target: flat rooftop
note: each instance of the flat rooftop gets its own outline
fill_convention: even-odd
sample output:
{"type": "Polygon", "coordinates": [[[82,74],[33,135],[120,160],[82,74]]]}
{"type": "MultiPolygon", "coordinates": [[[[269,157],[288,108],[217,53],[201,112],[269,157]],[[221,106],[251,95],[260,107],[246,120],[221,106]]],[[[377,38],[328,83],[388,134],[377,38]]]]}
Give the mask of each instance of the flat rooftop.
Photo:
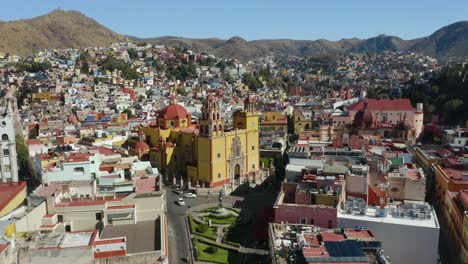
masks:
{"type": "Polygon", "coordinates": [[[394,217],[389,213],[385,216],[375,216],[377,209],[368,207],[364,215],[345,213],[341,210],[337,210],[337,219],[349,219],[363,221],[384,223],[402,225],[414,226],[432,228],[439,228],[439,224],[434,209],[431,208],[431,219],[424,219],[405,217],[394,217]]]}
{"type": "Polygon", "coordinates": [[[159,191],[159,187],[158,176],[150,175],[148,176],[138,177],[135,182],[135,190],[137,193],[146,192],[152,192],[159,191]]]}
{"type": "Polygon", "coordinates": [[[91,245],[96,237],[97,231],[84,231],[82,232],[58,233],[41,234],[37,237],[36,244],[31,248],[41,249],[46,248],[50,249],[51,248],[57,248],[61,249],[66,248],[85,247],[91,245]]]}
{"type": "Polygon", "coordinates": [[[136,224],[127,225],[109,226],[104,227],[100,239],[118,238],[125,237],[127,244],[127,252],[131,254],[134,253],[139,253],[156,251],[161,250],[161,234],[160,223],[161,219],[159,218],[154,221],[147,221],[139,222],[136,224]]]}

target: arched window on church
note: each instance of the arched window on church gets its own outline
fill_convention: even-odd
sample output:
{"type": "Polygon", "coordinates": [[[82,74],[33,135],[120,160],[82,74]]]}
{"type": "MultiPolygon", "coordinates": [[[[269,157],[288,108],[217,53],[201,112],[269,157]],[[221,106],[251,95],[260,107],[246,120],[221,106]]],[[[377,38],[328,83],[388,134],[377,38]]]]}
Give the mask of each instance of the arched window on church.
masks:
{"type": "Polygon", "coordinates": [[[217,129],[216,125],[213,125],[213,131],[217,131],[217,129]]]}
{"type": "Polygon", "coordinates": [[[220,114],[221,113],[217,112],[217,117],[218,121],[220,118],[220,114]]]}
{"type": "Polygon", "coordinates": [[[221,123],[219,126],[219,130],[222,131],[223,131],[221,123]]]}
{"type": "Polygon", "coordinates": [[[3,134],[2,136],[2,140],[4,141],[8,141],[9,139],[8,135],[7,134],[3,134]]]}
{"type": "Polygon", "coordinates": [[[212,115],[212,119],[215,120],[216,120],[216,114],[214,112],[212,115]]]}
{"type": "Polygon", "coordinates": [[[204,125],[200,126],[200,134],[203,134],[204,132],[204,126],[202,126],[204,125]]]}

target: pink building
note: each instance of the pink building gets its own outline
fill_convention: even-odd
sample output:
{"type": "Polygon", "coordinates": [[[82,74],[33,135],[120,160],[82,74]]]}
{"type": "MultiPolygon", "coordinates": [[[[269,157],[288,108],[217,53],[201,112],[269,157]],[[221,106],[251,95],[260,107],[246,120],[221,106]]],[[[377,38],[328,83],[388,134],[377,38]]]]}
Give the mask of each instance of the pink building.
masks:
{"type": "Polygon", "coordinates": [[[369,116],[365,117],[373,123],[369,125],[378,127],[395,126],[399,124],[403,124],[412,130],[414,130],[414,138],[418,138],[423,129],[423,103],[418,103],[415,109],[408,99],[367,99],[351,105],[347,109],[345,114],[337,116],[332,116],[333,121],[337,124],[352,124],[355,120],[356,114],[366,107],[369,111],[369,116]]]}
{"type": "Polygon", "coordinates": [[[341,193],[341,178],[332,176],[327,176],[305,175],[302,182],[298,183],[282,183],[282,189],[274,205],[274,218],[276,223],[305,224],[313,225],[325,228],[335,228],[337,225],[337,206],[341,193]]]}

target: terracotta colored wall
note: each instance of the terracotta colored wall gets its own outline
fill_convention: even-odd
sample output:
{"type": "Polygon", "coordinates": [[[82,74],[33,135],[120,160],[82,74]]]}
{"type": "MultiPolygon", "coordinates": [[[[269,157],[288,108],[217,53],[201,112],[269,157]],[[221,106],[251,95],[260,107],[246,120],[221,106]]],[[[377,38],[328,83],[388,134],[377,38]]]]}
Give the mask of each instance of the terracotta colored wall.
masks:
{"type": "Polygon", "coordinates": [[[335,228],[337,225],[337,213],[336,208],[324,207],[317,206],[295,205],[291,205],[283,204],[275,208],[275,222],[278,223],[285,222],[297,224],[300,224],[300,219],[305,216],[307,224],[311,224],[311,219],[314,219],[314,225],[325,228],[328,228],[328,221],[331,220],[332,228],[335,228]]]}

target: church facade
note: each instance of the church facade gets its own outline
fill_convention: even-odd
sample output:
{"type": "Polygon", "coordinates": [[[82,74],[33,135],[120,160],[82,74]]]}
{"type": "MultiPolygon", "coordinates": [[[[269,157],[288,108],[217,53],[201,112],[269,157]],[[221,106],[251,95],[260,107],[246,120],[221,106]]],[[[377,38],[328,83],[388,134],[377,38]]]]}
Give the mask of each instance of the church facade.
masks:
{"type": "Polygon", "coordinates": [[[157,124],[147,127],[141,127],[139,132],[140,138],[134,151],[142,153],[148,152],[148,157],[153,166],[157,167],[169,181],[183,181],[184,185],[188,182],[190,186],[209,187],[219,187],[225,185],[233,186],[244,182],[251,181],[260,176],[259,157],[259,116],[255,109],[254,101],[249,95],[244,102],[244,111],[234,112],[232,128],[226,129],[222,111],[218,102],[213,96],[209,95],[202,107],[198,124],[192,124],[190,115],[185,108],[177,104],[175,98],[172,98],[171,103],[159,112],[157,124]]]}

